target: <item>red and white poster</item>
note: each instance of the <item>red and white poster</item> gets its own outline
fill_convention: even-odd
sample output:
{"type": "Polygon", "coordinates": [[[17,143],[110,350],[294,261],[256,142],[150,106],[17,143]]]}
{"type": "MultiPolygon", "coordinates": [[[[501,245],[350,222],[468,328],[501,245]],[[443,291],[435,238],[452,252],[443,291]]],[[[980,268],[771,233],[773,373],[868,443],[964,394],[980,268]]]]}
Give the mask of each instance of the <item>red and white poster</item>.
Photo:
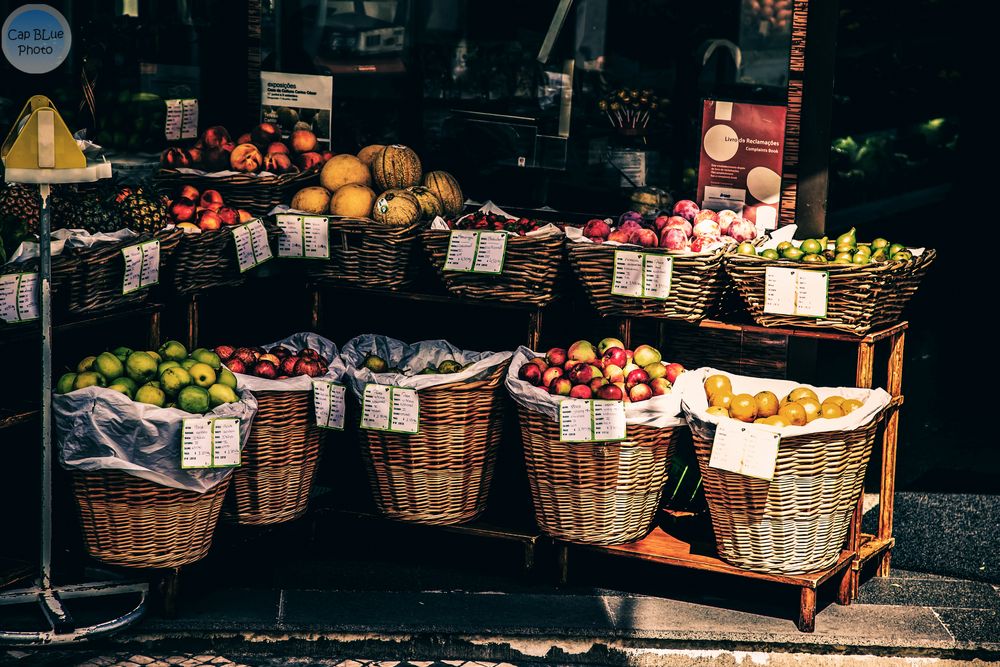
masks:
{"type": "Polygon", "coordinates": [[[712,100],[704,100],[697,199],[701,207],[715,210],[730,209],[741,212],[744,217],[769,229],[776,229],[780,199],[786,112],[786,107],[712,100]]]}

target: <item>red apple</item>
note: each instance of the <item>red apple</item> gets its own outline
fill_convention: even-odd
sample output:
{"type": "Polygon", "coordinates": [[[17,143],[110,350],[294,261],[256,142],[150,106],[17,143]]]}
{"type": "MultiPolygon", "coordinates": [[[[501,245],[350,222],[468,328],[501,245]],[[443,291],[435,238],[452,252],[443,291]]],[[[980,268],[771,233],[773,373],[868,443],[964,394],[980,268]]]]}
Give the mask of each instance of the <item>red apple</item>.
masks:
{"type": "Polygon", "coordinates": [[[539,386],[542,382],[542,371],[536,364],[526,363],[519,370],[518,375],[519,379],[527,382],[534,386],[539,386]]]}
{"type": "Polygon", "coordinates": [[[568,350],[568,359],[581,362],[592,363],[597,360],[597,355],[595,349],[591,343],[585,340],[580,340],[573,343],[568,350]]]}
{"type": "Polygon", "coordinates": [[[678,228],[684,231],[685,235],[688,237],[692,236],[693,232],[692,224],[684,218],[679,216],[672,216],[668,219],[667,226],[669,228],[678,228]]]}
{"type": "Polygon", "coordinates": [[[281,134],[280,130],[276,125],[269,123],[262,123],[252,129],[250,134],[252,142],[261,148],[269,146],[270,144],[281,140],[281,134]]]}
{"type": "Polygon", "coordinates": [[[258,361],[269,361],[275,365],[276,367],[280,365],[280,359],[276,355],[268,353],[259,354],[258,361]]]}
{"type": "Polygon", "coordinates": [[[603,377],[595,377],[588,383],[587,383],[592,392],[596,394],[600,387],[609,384],[608,380],[603,377]]]}
{"type": "Polygon", "coordinates": [[[265,156],[261,167],[262,171],[277,174],[283,174],[298,169],[292,163],[291,159],[287,154],[279,153],[273,153],[265,156]]]}
{"type": "Polygon", "coordinates": [[[200,166],[203,160],[203,149],[200,147],[192,147],[187,150],[187,154],[189,158],[190,162],[192,166],[200,166]]]}
{"type": "Polygon", "coordinates": [[[575,384],[588,384],[593,378],[603,377],[603,373],[596,365],[581,363],[574,366],[568,374],[569,379],[575,384]]]}
{"type": "Polygon", "coordinates": [[[735,211],[728,209],[720,210],[717,215],[720,226],[721,234],[725,235],[729,234],[729,230],[732,223],[737,219],[741,219],[739,214],[735,211]]]}
{"type": "Polygon", "coordinates": [[[169,212],[175,223],[186,222],[190,222],[195,219],[197,207],[196,202],[184,197],[173,200],[169,208],[169,212]]]}
{"type": "Polygon", "coordinates": [[[705,236],[695,236],[690,245],[690,250],[695,253],[707,252],[709,247],[713,244],[717,243],[722,239],[718,236],[707,235],[705,236]]]}
{"type": "Polygon", "coordinates": [[[721,229],[719,224],[717,221],[709,219],[703,219],[694,223],[693,230],[694,237],[716,237],[721,236],[721,229]]]}
{"type": "Polygon", "coordinates": [[[186,198],[194,202],[199,202],[200,198],[200,191],[192,185],[187,184],[181,187],[177,198],[186,198]]]}
{"type": "Polygon", "coordinates": [[[700,208],[694,201],[688,200],[680,200],[674,205],[672,213],[676,216],[682,217],[689,222],[693,220],[700,210],[700,208]]]}
{"type": "Polygon", "coordinates": [[[646,400],[652,397],[653,393],[651,388],[646,384],[637,384],[629,389],[629,397],[632,402],[638,402],[646,400]]]}
{"type": "Polygon", "coordinates": [[[532,359],[527,363],[536,365],[543,373],[548,367],[546,363],[544,358],[540,357],[537,357],[532,359]]]}
{"type": "Polygon", "coordinates": [[[662,230],[666,228],[669,222],[671,216],[665,215],[659,215],[654,219],[653,228],[658,234],[662,233],[662,230]]]}
{"type": "Polygon", "coordinates": [[[616,347],[625,349],[625,345],[620,339],[611,337],[606,337],[599,342],[597,346],[598,354],[603,355],[609,348],[616,347]]]}
{"type": "Polygon", "coordinates": [[[230,359],[237,359],[249,368],[256,363],[258,355],[255,351],[249,348],[238,348],[230,359]]]}
{"type": "Polygon", "coordinates": [[[634,356],[634,352],[630,349],[626,349],[626,355],[628,363],[632,362],[634,356]]]}
{"type": "Polygon", "coordinates": [[[301,360],[297,357],[293,356],[287,356],[282,359],[280,367],[280,372],[284,375],[289,375],[287,376],[295,375],[296,365],[301,360]]]}
{"type": "Polygon", "coordinates": [[[330,151],[323,151],[321,155],[322,159],[324,163],[328,161],[333,157],[334,157],[334,153],[330,151]]]}
{"type": "Polygon", "coordinates": [[[585,384],[576,384],[570,391],[569,396],[573,398],[585,399],[589,399],[593,397],[593,393],[590,387],[585,384]]]}
{"type": "Polygon", "coordinates": [[[319,352],[311,347],[306,347],[299,351],[299,355],[303,358],[317,360],[321,359],[319,352]]]}
{"type": "Polygon", "coordinates": [[[293,150],[299,153],[305,153],[314,151],[317,145],[317,138],[315,134],[308,130],[296,130],[292,132],[290,139],[293,150]]]}
{"type": "Polygon", "coordinates": [[[216,211],[224,205],[224,199],[218,191],[209,189],[202,192],[199,201],[200,207],[214,211],[216,211]]]}
{"type": "Polygon", "coordinates": [[[247,367],[245,363],[239,359],[234,357],[229,359],[225,361],[225,365],[231,372],[235,373],[246,374],[247,367]]]}
{"type": "Polygon", "coordinates": [[[252,138],[250,133],[242,133],[238,138],[235,143],[238,144],[252,143],[252,138]]]}
{"type": "Polygon", "coordinates": [[[593,240],[597,239],[606,240],[609,236],[611,232],[610,228],[605,220],[597,219],[591,219],[585,224],[583,231],[583,235],[593,240]]]}
{"type": "Polygon", "coordinates": [[[626,388],[630,390],[635,386],[640,384],[649,382],[650,379],[648,374],[643,368],[637,368],[627,374],[625,384],[626,388]]]}
{"type": "Polygon", "coordinates": [[[596,390],[596,394],[599,399],[608,400],[622,400],[625,394],[621,388],[613,384],[607,384],[601,386],[596,390]]]}
{"type": "Polygon", "coordinates": [[[221,345],[214,348],[214,352],[220,357],[220,360],[224,362],[233,356],[235,349],[232,345],[221,345]]]}
{"type": "Polygon", "coordinates": [[[251,143],[237,145],[230,154],[230,165],[233,170],[248,173],[254,173],[260,170],[262,166],[264,158],[257,146],[251,143]]]}
{"type": "Polygon", "coordinates": [[[197,223],[198,227],[204,231],[212,231],[220,229],[223,223],[218,214],[215,211],[204,209],[198,215],[197,223]]]}
{"type": "Polygon", "coordinates": [[[218,209],[216,213],[224,225],[235,225],[239,223],[239,215],[236,209],[227,206],[223,206],[218,209]]]}
{"type": "Polygon", "coordinates": [[[697,213],[691,222],[697,228],[698,223],[705,220],[708,220],[719,224],[719,217],[717,212],[709,209],[702,209],[697,213]]]}
{"type": "Polygon", "coordinates": [[[161,166],[169,168],[190,167],[190,156],[184,149],[173,147],[165,150],[161,155],[160,161],[161,166]]]}
{"type": "Polygon", "coordinates": [[[268,350],[268,353],[276,356],[281,359],[292,355],[291,351],[287,348],[281,345],[276,346],[268,350]]]}
{"type": "Polygon", "coordinates": [[[666,365],[666,371],[664,376],[667,381],[673,384],[678,376],[686,370],[680,363],[672,363],[666,365]]]}
{"type": "Polygon", "coordinates": [[[255,218],[250,212],[243,209],[237,209],[239,221],[240,223],[244,223],[249,222],[255,218]]]}
{"type": "Polygon", "coordinates": [[[565,376],[562,369],[558,367],[551,367],[543,371],[541,385],[549,389],[554,380],[565,376]]]}
{"type": "Polygon", "coordinates": [[[268,360],[260,360],[254,364],[252,371],[254,375],[264,378],[273,379],[277,377],[278,373],[276,364],[268,360]]]}
{"type": "Polygon", "coordinates": [[[671,383],[663,377],[653,379],[650,383],[650,388],[654,396],[663,395],[669,393],[671,389],[671,383]]]}
{"type": "Polygon", "coordinates": [[[567,360],[562,366],[565,374],[568,375],[572,368],[584,362],[580,362],[575,360],[567,360]]]}
{"type": "Polygon", "coordinates": [[[610,242],[614,242],[622,244],[629,243],[631,232],[626,230],[618,229],[610,233],[607,239],[610,242]]]}
{"type": "Polygon", "coordinates": [[[602,355],[602,362],[606,365],[613,365],[619,367],[623,367],[627,362],[627,358],[624,348],[618,346],[607,348],[602,355]]]}
{"type": "Polygon", "coordinates": [[[317,377],[321,376],[320,365],[317,360],[311,359],[299,358],[294,368],[293,375],[307,375],[311,377],[317,377]]]}
{"type": "Polygon", "coordinates": [[[556,395],[569,396],[573,386],[571,381],[564,376],[553,381],[549,387],[549,394],[556,395]]]}
{"type": "Polygon", "coordinates": [[[545,358],[549,366],[563,366],[567,360],[567,353],[565,349],[556,347],[552,348],[546,353],[545,358]]]}

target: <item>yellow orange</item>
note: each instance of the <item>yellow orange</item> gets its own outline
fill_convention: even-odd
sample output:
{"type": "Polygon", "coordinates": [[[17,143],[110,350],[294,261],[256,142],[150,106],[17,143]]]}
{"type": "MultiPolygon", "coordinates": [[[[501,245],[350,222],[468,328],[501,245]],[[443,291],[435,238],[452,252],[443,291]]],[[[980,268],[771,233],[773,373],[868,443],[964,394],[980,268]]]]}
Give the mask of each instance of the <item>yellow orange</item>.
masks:
{"type": "Polygon", "coordinates": [[[818,400],[809,397],[805,397],[795,401],[805,409],[807,423],[812,421],[820,416],[821,410],[821,405],[818,400]]]}
{"type": "Polygon", "coordinates": [[[827,419],[831,419],[841,417],[845,414],[841,406],[833,403],[822,403],[820,417],[827,419]]]}
{"type": "Polygon", "coordinates": [[[739,394],[732,397],[729,407],[730,416],[735,419],[745,422],[751,422],[757,417],[755,397],[749,394],[739,394]]]}
{"type": "Polygon", "coordinates": [[[823,400],[822,404],[832,403],[838,406],[842,405],[845,399],[843,397],[836,395],[830,396],[823,400]]]}
{"type": "Polygon", "coordinates": [[[728,377],[720,374],[716,374],[708,377],[704,384],[706,395],[709,399],[714,394],[722,391],[726,393],[732,393],[732,388],[731,383],[728,377]]]}
{"type": "Polygon", "coordinates": [[[807,424],[807,416],[805,408],[801,404],[794,402],[790,402],[779,409],[778,416],[783,418],[787,421],[789,425],[800,426],[807,424]]]}
{"type": "Polygon", "coordinates": [[[809,397],[819,402],[818,397],[814,390],[807,387],[800,386],[791,391],[788,396],[788,401],[793,402],[797,401],[801,398],[809,397]]]}
{"type": "Polygon", "coordinates": [[[775,394],[769,391],[761,391],[754,396],[755,403],[758,416],[765,417],[769,417],[777,414],[779,409],[779,401],[775,394]]]}
{"type": "Polygon", "coordinates": [[[854,399],[847,399],[841,404],[841,408],[845,415],[849,414],[858,408],[861,407],[862,403],[861,401],[854,399]]]}
{"type": "Polygon", "coordinates": [[[775,415],[767,418],[766,420],[768,424],[779,427],[786,427],[791,425],[789,421],[783,417],[779,415],[775,415]]]}
{"type": "Polygon", "coordinates": [[[714,415],[726,417],[729,417],[729,412],[727,408],[719,406],[712,406],[707,409],[707,413],[714,415]]]}
{"type": "Polygon", "coordinates": [[[733,398],[733,394],[727,391],[718,391],[710,396],[709,401],[710,406],[715,407],[722,407],[728,409],[731,404],[733,398]]]}

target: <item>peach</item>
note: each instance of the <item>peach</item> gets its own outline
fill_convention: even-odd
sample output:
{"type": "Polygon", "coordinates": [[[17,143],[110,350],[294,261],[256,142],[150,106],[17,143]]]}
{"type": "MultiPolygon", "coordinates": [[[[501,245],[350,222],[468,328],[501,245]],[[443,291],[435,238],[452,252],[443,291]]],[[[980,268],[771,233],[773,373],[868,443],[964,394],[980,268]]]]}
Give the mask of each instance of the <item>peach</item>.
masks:
{"type": "Polygon", "coordinates": [[[241,144],[232,151],[230,158],[230,165],[234,170],[249,173],[256,172],[261,168],[263,161],[263,157],[259,149],[253,144],[248,143],[246,144],[241,144]]]}
{"type": "Polygon", "coordinates": [[[659,239],[656,233],[652,230],[644,228],[640,228],[630,234],[629,243],[646,247],[657,247],[659,243],[659,239]]]}
{"type": "Polygon", "coordinates": [[[269,146],[272,142],[280,141],[281,137],[280,129],[275,125],[271,123],[262,123],[251,130],[251,134],[252,142],[258,146],[263,147],[269,146]]]}
{"type": "Polygon", "coordinates": [[[196,213],[196,202],[186,197],[180,197],[172,202],[169,208],[169,212],[175,223],[185,222],[189,222],[195,219],[196,213]]]}
{"type": "Polygon", "coordinates": [[[192,200],[192,202],[198,202],[200,198],[200,193],[198,189],[192,185],[189,184],[182,186],[178,194],[177,198],[186,198],[192,200]]]}
{"type": "Polygon", "coordinates": [[[199,215],[197,224],[200,229],[204,231],[211,231],[220,229],[222,225],[222,221],[217,212],[210,210],[204,210],[199,215]]]}
{"type": "Polygon", "coordinates": [[[203,158],[203,148],[196,146],[187,150],[187,154],[191,165],[198,165],[202,162],[203,158]]]}
{"type": "Polygon", "coordinates": [[[291,133],[290,139],[293,150],[299,153],[313,152],[317,145],[317,139],[315,134],[309,130],[297,130],[291,133]]]}
{"type": "Polygon", "coordinates": [[[202,163],[205,168],[212,170],[224,170],[230,168],[230,158],[231,152],[222,147],[206,149],[203,154],[202,163]]]}
{"type": "Polygon", "coordinates": [[[222,196],[217,190],[206,190],[200,194],[199,204],[203,208],[215,212],[225,204],[222,196]]]}
{"type": "Polygon", "coordinates": [[[294,167],[288,154],[284,153],[270,153],[264,157],[262,170],[272,173],[281,174],[297,169],[298,168],[294,167]]]}
{"type": "Polygon", "coordinates": [[[330,151],[324,151],[321,155],[322,159],[324,163],[334,157],[334,153],[330,151]]]}
{"type": "Polygon", "coordinates": [[[286,144],[280,141],[276,141],[269,144],[266,151],[268,155],[277,153],[288,154],[289,150],[286,144]]]}
{"type": "Polygon", "coordinates": [[[161,155],[160,161],[162,166],[170,168],[186,167],[190,167],[190,158],[186,151],[180,148],[173,147],[165,150],[161,155]]]}
{"type": "Polygon", "coordinates": [[[310,169],[315,166],[323,164],[324,160],[322,155],[313,151],[305,152],[297,156],[296,162],[301,169],[306,170],[310,169]]]}
{"type": "Polygon", "coordinates": [[[222,126],[213,126],[206,129],[202,135],[201,139],[202,145],[206,148],[221,148],[225,142],[231,142],[231,138],[226,128],[222,126]]]}
{"type": "Polygon", "coordinates": [[[252,139],[250,133],[242,133],[238,138],[236,142],[237,144],[252,143],[252,139]]]}
{"type": "Polygon", "coordinates": [[[222,206],[215,212],[224,225],[234,225],[240,223],[238,210],[227,206],[222,206]]]}
{"type": "Polygon", "coordinates": [[[238,217],[240,223],[245,223],[250,221],[254,219],[254,216],[248,211],[244,209],[238,209],[238,217]]]}

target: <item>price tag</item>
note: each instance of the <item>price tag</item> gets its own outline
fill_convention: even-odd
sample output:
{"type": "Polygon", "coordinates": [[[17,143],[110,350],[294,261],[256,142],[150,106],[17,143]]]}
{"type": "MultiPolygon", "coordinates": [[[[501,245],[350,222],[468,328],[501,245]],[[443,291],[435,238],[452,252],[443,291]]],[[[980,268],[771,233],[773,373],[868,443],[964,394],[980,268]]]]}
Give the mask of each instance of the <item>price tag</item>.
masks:
{"type": "Polygon", "coordinates": [[[801,270],[778,267],[765,267],[765,295],[764,312],[771,314],[822,318],[827,317],[829,273],[824,271],[801,270]]]}
{"type": "Polygon", "coordinates": [[[498,274],[502,273],[505,257],[507,239],[508,235],[502,232],[489,232],[462,230],[456,230],[451,232],[444,270],[475,273],[498,274]]]}
{"type": "Polygon", "coordinates": [[[277,223],[282,232],[278,240],[278,256],[286,258],[329,259],[330,255],[329,234],[329,226],[327,218],[323,216],[301,216],[284,214],[277,216],[277,223]]]}
{"type": "Polygon", "coordinates": [[[26,322],[39,318],[38,295],[38,273],[0,274],[0,319],[9,323],[26,322]]]}
{"type": "Polygon", "coordinates": [[[185,139],[195,138],[198,133],[198,101],[194,99],[169,99],[164,101],[166,106],[165,127],[165,140],[174,141],[185,139]]]}
{"type": "Polygon", "coordinates": [[[753,427],[737,420],[723,419],[717,426],[709,466],[747,476],[770,481],[773,477],[780,440],[780,434],[758,427],[753,427]]]}
{"type": "Polygon", "coordinates": [[[314,409],[317,427],[343,431],[346,407],[345,394],[345,386],[338,383],[321,380],[312,380],[313,389],[314,409]]]}
{"type": "Polygon", "coordinates": [[[122,249],[125,266],[123,279],[122,294],[128,294],[158,283],[160,256],[160,243],[157,239],[143,243],[126,247],[122,249]]]}
{"type": "Polygon", "coordinates": [[[611,291],[613,295],[662,300],[669,297],[672,277],[672,257],[661,254],[616,250],[611,291]]]}
{"type": "Polygon", "coordinates": [[[362,403],[361,427],[366,429],[413,434],[419,432],[419,400],[416,389],[370,383],[365,386],[362,403]]]}
{"type": "Polygon", "coordinates": [[[565,399],[560,402],[559,420],[560,424],[560,442],[607,442],[624,440],[626,436],[626,425],[624,409],[624,403],[620,401],[598,400],[565,399]]]}
{"type": "Polygon", "coordinates": [[[240,419],[233,417],[224,418],[191,418],[182,420],[181,461],[181,469],[197,469],[235,467],[240,465],[240,442],[240,419]]]}
{"type": "Polygon", "coordinates": [[[232,228],[240,272],[244,272],[272,258],[270,247],[268,243],[266,230],[260,220],[256,219],[244,224],[232,228]]]}
{"type": "Polygon", "coordinates": [[[180,131],[181,135],[180,139],[192,139],[198,137],[199,104],[197,99],[182,99],[183,118],[180,131]]]}

